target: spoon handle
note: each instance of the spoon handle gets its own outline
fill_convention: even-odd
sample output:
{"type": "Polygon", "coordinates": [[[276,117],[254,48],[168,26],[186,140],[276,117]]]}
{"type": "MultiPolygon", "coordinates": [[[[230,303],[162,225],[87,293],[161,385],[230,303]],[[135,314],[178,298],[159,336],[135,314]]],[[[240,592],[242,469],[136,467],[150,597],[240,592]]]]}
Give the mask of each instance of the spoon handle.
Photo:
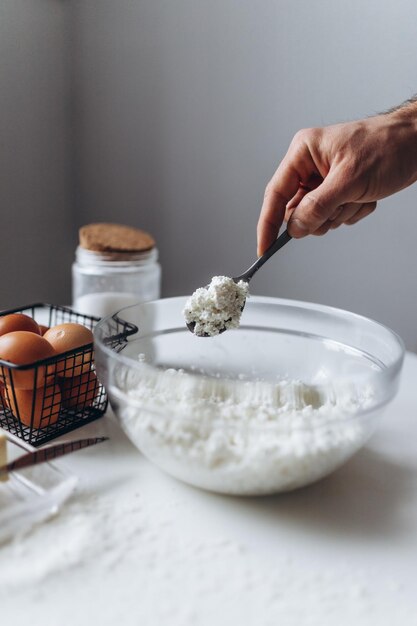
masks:
{"type": "Polygon", "coordinates": [[[236,281],[242,280],[246,282],[249,282],[255,273],[263,266],[266,261],[292,239],[287,230],[286,229],[266,251],[263,255],[256,260],[241,276],[235,278],[235,282],[236,281]]]}

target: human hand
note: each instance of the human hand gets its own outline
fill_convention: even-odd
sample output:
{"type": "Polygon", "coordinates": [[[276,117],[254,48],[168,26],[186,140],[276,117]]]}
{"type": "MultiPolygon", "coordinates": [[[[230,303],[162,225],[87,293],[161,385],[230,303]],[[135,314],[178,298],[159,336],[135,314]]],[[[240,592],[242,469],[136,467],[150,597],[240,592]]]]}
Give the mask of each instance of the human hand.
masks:
{"type": "Polygon", "coordinates": [[[392,112],[363,120],[321,128],[306,129],[298,132],[292,141],[287,153],[267,186],[258,225],[258,255],[263,254],[276,238],[283,221],[287,221],[289,234],[297,239],[309,234],[322,235],[344,224],[352,225],[375,211],[376,201],[403,189],[417,180],[417,104],[414,102],[392,112]]]}

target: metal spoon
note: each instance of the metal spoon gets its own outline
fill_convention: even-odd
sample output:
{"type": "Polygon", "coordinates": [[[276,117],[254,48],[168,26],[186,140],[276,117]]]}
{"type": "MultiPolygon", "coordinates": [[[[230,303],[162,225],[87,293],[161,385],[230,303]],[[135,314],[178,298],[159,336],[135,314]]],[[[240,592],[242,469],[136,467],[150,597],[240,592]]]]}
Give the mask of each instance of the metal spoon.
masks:
{"type": "MultiPolygon", "coordinates": [[[[233,277],[233,281],[236,283],[243,281],[249,284],[250,281],[258,270],[264,265],[266,261],[291,240],[291,237],[286,229],[267,250],[264,254],[260,257],[242,274],[236,277],[233,277]]],[[[188,322],[186,324],[190,332],[194,333],[196,322],[188,322]]],[[[218,334],[225,332],[228,329],[225,327],[220,330],[218,334]]],[[[197,336],[208,337],[212,335],[206,333],[197,336]]],[[[245,303],[244,303],[241,310],[243,310],[245,303]]],[[[205,287],[208,288],[209,284],[205,287]]]]}

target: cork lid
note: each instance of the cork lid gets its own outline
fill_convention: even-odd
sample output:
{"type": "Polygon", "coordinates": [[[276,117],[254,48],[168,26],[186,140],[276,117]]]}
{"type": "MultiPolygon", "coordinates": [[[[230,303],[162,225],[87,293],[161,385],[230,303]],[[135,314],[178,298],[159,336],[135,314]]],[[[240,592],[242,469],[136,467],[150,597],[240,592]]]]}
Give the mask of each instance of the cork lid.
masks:
{"type": "Polygon", "coordinates": [[[155,247],[155,241],[153,237],[145,231],[132,227],[123,225],[108,223],[95,223],[86,225],[80,228],[79,233],[80,246],[88,250],[102,252],[144,252],[150,250],[155,247]]]}

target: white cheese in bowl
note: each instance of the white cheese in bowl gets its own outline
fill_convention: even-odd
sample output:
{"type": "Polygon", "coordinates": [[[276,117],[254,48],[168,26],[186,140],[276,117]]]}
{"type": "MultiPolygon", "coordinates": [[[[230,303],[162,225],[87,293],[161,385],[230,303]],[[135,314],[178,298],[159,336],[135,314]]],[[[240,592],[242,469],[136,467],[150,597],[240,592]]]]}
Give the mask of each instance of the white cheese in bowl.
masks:
{"type": "Polygon", "coordinates": [[[139,376],[129,376],[118,381],[118,385],[131,401],[121,409],[122,425],[131,439],[145,455],[177,478],[203,488],[224,493],[244,495],[259,495],[292,489],[310,483],[327,474],[341,464],[361,446],[370,434],[366,418],[362,420],[354,417],[358,412],[369,408],[373,401],[372,388],[358,388],[348,381],[336,381],[328,385],[308,385],[296,380],[285,380],[275,383],[260,381],[237,381],[192,375],[180,370],[159,370],[144,364],[139,376]]]}

